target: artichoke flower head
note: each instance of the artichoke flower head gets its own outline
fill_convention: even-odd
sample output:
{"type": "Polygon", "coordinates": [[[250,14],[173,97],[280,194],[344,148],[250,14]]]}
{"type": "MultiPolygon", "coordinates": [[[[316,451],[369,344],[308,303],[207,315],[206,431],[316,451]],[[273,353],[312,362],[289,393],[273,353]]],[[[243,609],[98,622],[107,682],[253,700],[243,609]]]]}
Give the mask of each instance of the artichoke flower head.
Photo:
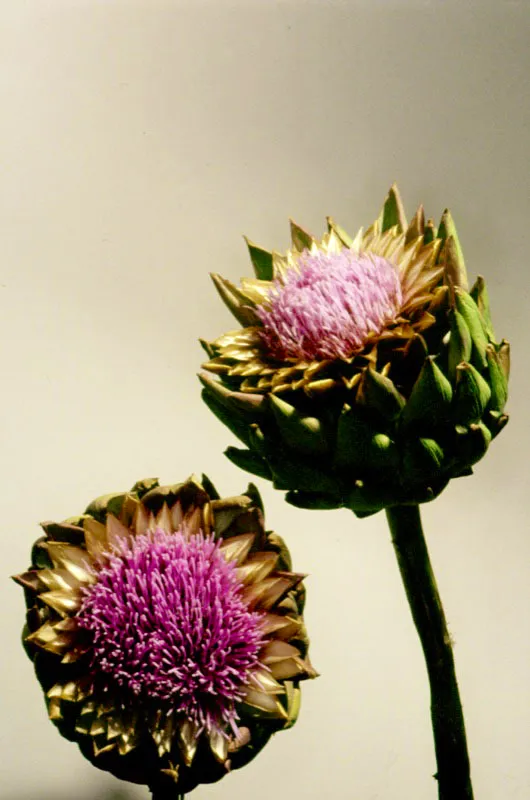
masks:
{"type": "Polygon", "coordinates": [[[300,680],[316,676],[307,656],[308,642],[302,616],[304,601],[303,575],[292,572],[289,552],[280,536],[264,528],[260,496],[252,484],[244,495],[222,499],[205,476],[201,483],[195,478],[174,486],[161,487],[156,480],[139,481],[130,492],[102,497],[90,504],[85,513],[61,523],[43,523],[45,535],[34,544],[31,568],[14,579],[24,587],[28,617],[22,638],[45,694],[49,716],[64,737],[77,742],[83,754],[95,765],[123,779],[148,785],[153,791],[186,794],[198,784],[217,781],[231,769],[242,767],[261,750],[273,733],[295,724],[300,704],[300,680]]]}
{"type": "Polygon", "coordinates": [[[389,506],[425,502],[438,495],[451,478],[469,474],[508,419],[504,413],[509,369],[509,345],[495,342],[485,284],[480,276],[469,291],[464,260],[452,216],[445,210],[437,229],[420,207],[408,224],[396,185],[391,188],[378,220],[352,238],[329,217],[327,233],[319,241],[291,221],[292,247],[285,255],[266,251],[247,240],[256,278],[243,278],[239,288],[217,274],[212,276],[221,297],[242,327],[211,342],[201,342],[209,357],[202,374],[203,397],[208,406],[244,444],[245,448],[228,447],[227,455],[234,463],[287,491],[287,501],[304,508],[349,508],[362,517],[389,506]]]}

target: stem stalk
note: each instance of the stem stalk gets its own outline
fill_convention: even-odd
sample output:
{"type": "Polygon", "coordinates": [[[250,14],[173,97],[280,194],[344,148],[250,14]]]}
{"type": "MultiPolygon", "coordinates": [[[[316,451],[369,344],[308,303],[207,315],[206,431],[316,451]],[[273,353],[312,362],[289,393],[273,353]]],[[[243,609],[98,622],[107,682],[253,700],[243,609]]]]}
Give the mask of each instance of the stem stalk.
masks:
{"type": "Polygon", "coordinates": [[[431,696],[431,716],[436,754],[439,800],[473,800],[473,795],[463,713],[457,684],[452,646],[440,597],[432,569],[422,527],[419,506],[395,506],[386,510],[389,525],[400,571],[414,622],[419,635],[427,667],[431,696]]]}

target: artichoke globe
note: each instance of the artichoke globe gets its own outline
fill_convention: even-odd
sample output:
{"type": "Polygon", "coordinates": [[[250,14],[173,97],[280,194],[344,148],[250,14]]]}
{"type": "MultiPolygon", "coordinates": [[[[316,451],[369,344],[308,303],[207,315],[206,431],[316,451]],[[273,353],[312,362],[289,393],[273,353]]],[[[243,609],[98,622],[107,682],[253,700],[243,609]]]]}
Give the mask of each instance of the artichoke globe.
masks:
{"type": "Polygon", "coordinates": [[[350,508],[359,518],[393,506],[423,503],[439,495],[451,478],[468,475],[509,418],[504,414],[509,370],[509,344],[496,341],[491,322],[486,285],[480,276],[469,291],[464,260],[454,221],[446,209],[437,228],[420,207],[408,224],[397,186],[392,186],[377,221],[352,238],[329,217],[327,233],[319,241],[291,221],[292,247],[285,255],[264,250],[247,240],[256,277],[242,279],[240,288],[215,273],[212,277],[221,297],[242,327],[211,342],[201,342],[209,357],[201,377],[204,401],[244,444],[244,448],[229,447],[225,453],[237,466],[273,482],[291,504],[305,508],[350,508]]]}
{"type": "Polygon", "coordinates": [[[252,760],[275,732],[293,726],[300,707],[300,681],[316,676],[307,655],[308,642],[302,615],[304,603],[303,575],[292,572],[289,552],[280,536],[265,529],[260,495],[252,484],[243,495],[222,499],[205,476],[173,486],[160,486],[155,479],[139,481],[130,492],[105,496],[92,502],[83,514],[59,523],[43,523],[44,535],[34,544],[30,569],[14,578],[24,588],[28,615],[22,638],[45,695],[49,716],[65,738],[77,742],[84,756],[95,765],[123,779],[149,785],[155,797],[178,797],[201,783],[211,783],[252,760]]]}

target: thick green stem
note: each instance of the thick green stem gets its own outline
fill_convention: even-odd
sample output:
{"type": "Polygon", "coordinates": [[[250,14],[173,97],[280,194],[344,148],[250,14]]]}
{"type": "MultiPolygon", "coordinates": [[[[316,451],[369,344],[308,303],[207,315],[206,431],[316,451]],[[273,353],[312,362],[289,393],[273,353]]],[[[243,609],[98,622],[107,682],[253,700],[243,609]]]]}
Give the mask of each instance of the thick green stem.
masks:
{"type": "Polygon", "coordinates": [[[418,632],[426,661],[431,693],[431,715],[437,764],[437,776],[440,800],[473,800],[469,763],[463,714],[456,677],[451,641],[422,529],[419,506],[400,506],[387,509],[387,516],[401,575],[416,628],[418,632]]]}

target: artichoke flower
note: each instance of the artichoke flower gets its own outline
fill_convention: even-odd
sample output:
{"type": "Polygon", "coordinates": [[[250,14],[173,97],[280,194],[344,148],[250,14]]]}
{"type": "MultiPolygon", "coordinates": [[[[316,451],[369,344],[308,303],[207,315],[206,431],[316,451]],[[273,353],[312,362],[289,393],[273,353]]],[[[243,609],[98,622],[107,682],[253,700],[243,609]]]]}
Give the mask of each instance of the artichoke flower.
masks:
{"type": "Polygon", "coordinates": [[[423,503],[439,495],[451,478],[468,475],[509,418],[504,414],[509,370],[509,344],[495,339],[490,316],[487,290],[482,276],[468,290],[465,263],[453,219],[446,209],[437,228],[421,206],[408,224],[397,187],[393,185],[377,220],[364,232],[362,228],[353,239],[329,217],[327,231],[320,241],[291,221],[292,248],[284,255],[264,250],[247,240],[256,278],[243,278],[239,288],[215,273],[212,277],[221,297],[242,327],[211,342],[201,342],[209,357],[201,377],[204,401],[244,444],[244,448],[229,447],[225,453],[237,466],[273,482],[293,505],[306,508],[349,508],[361,517],[392,506],[423,503]]]}
{"type": "Polygon", "coordinates": [[[279,535],[265,530],[260,496],[252,484],[243,495],[222,499],[205,476],[173,486],[161,486],[153,479],[138,482],[130,492],[106,496],[93,501],[83,514],[60,523],[43,523],[44,535],[34,544],[30,569],[14,578],[24,589],[28,616],[22,639],[44,693],[49,716],[65,738],[77,742],[84,756],[95,765],[123,779],[148,785],[157,796],[181,796],[199,784],[217,781],[229,771],[245,765],[259,752],[274,732],[294,725],[300,706],[300,680],[316,676],[307,656],[308,642],[302,616],[304,601],[303,575],[292,572],[289,552],[279,535]]]}

